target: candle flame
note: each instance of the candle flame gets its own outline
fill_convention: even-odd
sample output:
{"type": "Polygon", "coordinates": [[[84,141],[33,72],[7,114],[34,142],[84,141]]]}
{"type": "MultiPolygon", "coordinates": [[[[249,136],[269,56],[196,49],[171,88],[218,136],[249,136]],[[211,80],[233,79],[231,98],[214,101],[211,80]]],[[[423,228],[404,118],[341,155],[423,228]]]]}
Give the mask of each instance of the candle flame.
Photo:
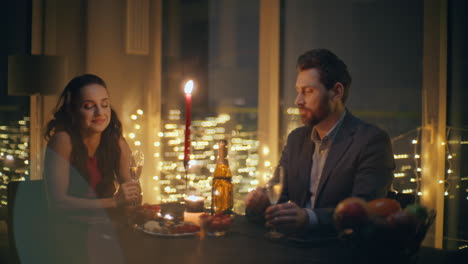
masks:
{"type": "Polygon", "coordinates": [[[184,88],[184,92],[187,94],[191,94],[193,90],[194,86],[194,84],[193,80],[188,80],[190,81],[187,81],[184,88]]]}
{"type": "Polygon", "coordinates": [[[165,219],[170,220],[171,220],[175,218],[170,215],[171,214],[166,214],[164,217],[165,219]]]}

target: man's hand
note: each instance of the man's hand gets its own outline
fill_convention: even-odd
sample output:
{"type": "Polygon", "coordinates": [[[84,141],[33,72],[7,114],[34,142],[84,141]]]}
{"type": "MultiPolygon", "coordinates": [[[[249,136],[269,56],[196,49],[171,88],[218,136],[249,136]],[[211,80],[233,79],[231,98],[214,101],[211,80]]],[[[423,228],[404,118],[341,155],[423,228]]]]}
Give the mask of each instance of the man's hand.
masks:
{"type": "Polygon", "coordinates": [[[263,188],[257,187],[256,189],[248,194],[245,200],[247,210],[255,214],[263,214],[268,206],[270,205],[270,203],[267,196],[265,191],[263,188]]]}
{"type": "Polygon", "coordinates": [[[266,225],[272,227],[288,232],[292,232],[300,230],[306,227],[308,222],[308,215],[305,209],[300,207],[293,202],[290,202],[268,207],[265,213],[265,217],[267,222],[266,225]]]}

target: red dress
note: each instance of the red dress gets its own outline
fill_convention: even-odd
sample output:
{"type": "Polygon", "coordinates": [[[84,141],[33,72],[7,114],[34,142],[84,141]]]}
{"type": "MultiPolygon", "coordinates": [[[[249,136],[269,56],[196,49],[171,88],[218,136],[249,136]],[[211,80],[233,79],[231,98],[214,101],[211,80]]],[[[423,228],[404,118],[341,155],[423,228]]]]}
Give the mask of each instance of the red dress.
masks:
{"type": "Polygon", "coordinates": [[[90,178],[89,179],[89,187],[87,196],[90,197],[96,197],[96,186],[101,182],[102,178],[102,176],[99,170],[96,157],[91,157],[93,158],[88,158],[86,162],[86,166],[88,170],[90,178]]]}

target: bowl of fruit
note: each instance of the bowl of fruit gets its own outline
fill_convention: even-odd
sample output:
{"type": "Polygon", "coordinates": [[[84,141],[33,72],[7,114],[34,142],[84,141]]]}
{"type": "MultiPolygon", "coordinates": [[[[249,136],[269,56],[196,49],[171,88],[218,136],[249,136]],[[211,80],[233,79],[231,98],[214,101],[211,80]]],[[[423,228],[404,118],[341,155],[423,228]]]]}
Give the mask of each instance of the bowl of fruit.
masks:
{"type": "Polygon", "coordinates": [[[208,234],[210,236],[214,236],[216,237],[223,236],[229,231],[230,227],[232,224],[232,216],[228,214],[218,213],[213,214],[215,215],[205,214],[207,213],[200,215],[200,218],[201,232],[204,233],[208,234]]]}
{"type": "Polygon", "coordinates": [[[400,263],[409,262],[412,256],[416,254],[429,228],[435,220],[435,211],[418,204],[410,204],[405,208],[401,208],[399,202],[395,200],[387,198],[378,199],[367,202],[359,198],[353,197],[346,199],[339,203],[335,209],[334,216],[335,225],[340,234],[341,238],[348,243],[353,252],[352,254],[362,262],[362,258],[365,257],[369,263],[378,260],[382,263],[393,262],[397,261],[400,263]]]}

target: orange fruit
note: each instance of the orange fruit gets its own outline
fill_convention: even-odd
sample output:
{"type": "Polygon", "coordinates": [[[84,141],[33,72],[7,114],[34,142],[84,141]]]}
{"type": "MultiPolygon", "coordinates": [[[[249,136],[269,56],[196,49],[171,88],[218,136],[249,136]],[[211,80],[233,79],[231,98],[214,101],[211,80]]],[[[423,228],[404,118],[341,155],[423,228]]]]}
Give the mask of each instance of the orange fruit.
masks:
{"type": "Polygon", "coordinates": [[[380,199],[373,200],[369,202],[368,201],[368,206],[370,214],[374,216],[387,217],[394,213],[395,213],[401,210],[401,206],[397,200],[386,198],[382,198],[380,199]]]}
{"type": "Polygon", "coordinates": [[[334,217],[335,223],[338,229],[357,229],[361,227],[367,223],[369,219],[369,215],[366,201],[362,199],[355,197],[350,197],[340,202],[337,206],[334,213],[334,217]]]}

